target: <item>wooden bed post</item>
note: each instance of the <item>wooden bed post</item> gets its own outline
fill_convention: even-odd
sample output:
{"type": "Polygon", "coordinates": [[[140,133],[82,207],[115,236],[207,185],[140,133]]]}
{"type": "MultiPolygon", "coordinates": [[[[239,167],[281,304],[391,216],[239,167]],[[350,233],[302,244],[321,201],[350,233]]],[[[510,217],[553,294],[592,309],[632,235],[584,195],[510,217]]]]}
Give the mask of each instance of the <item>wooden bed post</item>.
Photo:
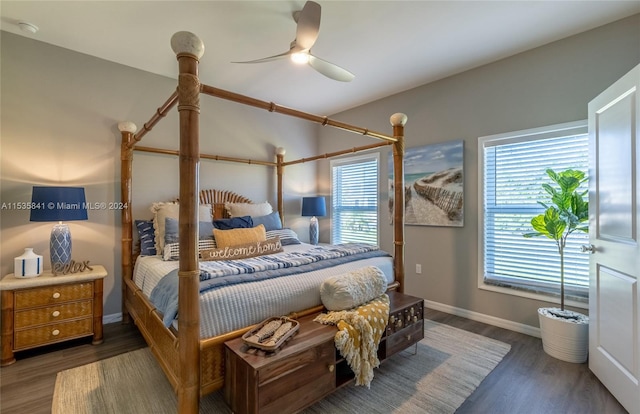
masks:
{"type": "Polygon", "coordinates": [[[130,323],[129,314],[126,309],[125,303],[126,299],[126,284],[125,280],[131,280],[133,276],[132,259],[133,252],[132,239],[132,168],[134,137],[137,127],[133,122],[119,122],[118,127],[121,133],[121,202],[124,208],[121,210],[122,222],[122,232],[121,236],[122,244],[121,257],[122,263],[122,323],[130,323]]]}
{"type": "Polygon", "coordinates": [[[200,84],[198,77],[198,63],[204,52],[204,46],[201,40],[191,32],[176,32],[171,39],[172,50],[176,53],[179,64],[178,95],[178,106],[180,125],[180,153],[179,160],[180,186],[179,197],[180,201],[179,216],[179,273],[178,353],[180,362],[179,384],[177,389],[178,403],[178,412],[195,414],[199,413],[200,381],[200,334],[199,293],[198,230],[199,184],[199,106],[200,84]]]}
{"type": "Polygon", "coordinates": [[[283,183],[284,157],[286,150],[282,147],[277,147],[276,150],[277,174],[277,206],[280,218],[284,225],[284,218],[283,195],[283,183]]]}
{"type": "Polygon", "coordinates": [[[399,292],[404,292],[404,277],[405,273],[404,264],[404,208],[405,204],[404,173],[404,168],[403,161],[405,152],[404,135],[404,126],[408,119],[406,115],[401,113],[396,113],[391,116],[390,121],[393,128],[393,134],[397,141],[393,144],[394,176],[394,262],[395,280],[399,282],[399,292]]]}

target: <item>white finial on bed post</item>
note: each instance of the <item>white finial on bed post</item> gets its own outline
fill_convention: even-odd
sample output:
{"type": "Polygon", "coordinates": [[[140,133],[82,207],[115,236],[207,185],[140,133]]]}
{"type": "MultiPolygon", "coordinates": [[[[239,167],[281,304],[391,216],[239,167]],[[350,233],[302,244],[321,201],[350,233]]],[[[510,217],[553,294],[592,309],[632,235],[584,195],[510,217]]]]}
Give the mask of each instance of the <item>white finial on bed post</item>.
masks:
{"type": "Polygon", "coordinates": [[[390,122],[392,126],[399,126],[397,125],[403,126],[405,125],[408,119],[407,115],[403,113],[394,113],[390,118],[390,122]]]}
{"type": "Polygon", "coordinates": [[[187,54],[195,56],[198,60],[204,55],[204,45],[201,39],[193,33],[186,31],[181,31],[174,34],[171,39],[171,45],[172,49],[176,55],[183,54],[187,54]]]}
{"type": "Polygon", "coordinates": [[[137,129],[137,127],[134,122],[128,121],[125,121],[118,123],[118,128],[120,132],[124,132],[135,133],[137,129]]]}

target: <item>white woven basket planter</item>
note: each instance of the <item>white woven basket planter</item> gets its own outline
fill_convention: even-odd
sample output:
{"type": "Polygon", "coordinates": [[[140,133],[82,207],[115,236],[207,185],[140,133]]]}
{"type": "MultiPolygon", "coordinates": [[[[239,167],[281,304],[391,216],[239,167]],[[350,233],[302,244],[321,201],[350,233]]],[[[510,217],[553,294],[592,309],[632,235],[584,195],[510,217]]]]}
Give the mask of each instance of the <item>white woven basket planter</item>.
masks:
{"type": "Polygon", "coordinates": [[[541,334],[544,352],[553,357],[567,362],[578,363],[583,363],[587,360],[589,347],[588,338],[589,320],[587,316],[577,312],[569,311],[565,310],[565,314],[570,314],[573,318],[567,319],[555,315],[551,312],[561,312],[559,308],[539,308],[538,311],[541,334]]]}

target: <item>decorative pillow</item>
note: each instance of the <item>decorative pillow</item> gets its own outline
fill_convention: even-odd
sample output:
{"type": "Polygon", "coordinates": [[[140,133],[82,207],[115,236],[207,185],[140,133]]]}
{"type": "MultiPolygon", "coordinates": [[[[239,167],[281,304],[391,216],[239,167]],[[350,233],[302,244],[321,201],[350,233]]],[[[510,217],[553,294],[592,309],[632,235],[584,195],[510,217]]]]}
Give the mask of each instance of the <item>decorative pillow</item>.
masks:
{"type": "MultiPolygon", "coordinates": [[[[179,217],[179,203],[175,203],[171,202],[167,203],[163,202],[153,203],[150,211],[154,214],[155,244],[156,249],[159,254],[163,253],[165,238],[165,228],[164,230],[166,216],[167,217],[178,219],[179,217]]],[[[211,204],[201,204],[198,211],[199,221],[211,221],[212,218],[211,213],[211,204]]]]}
{"type": "Polygon", "coordinates": [[[288,228],[277,230],[273,230],[266,232],[267,239],[273,238],[275,237],[279,237],[283,246],[290,245],[301,244],[298,235],[293,230],[288,228]]]}
{"type": "MultiPolygon", "coordinates": [[[[175,260],[179,259],[179,243],[175,243],[165,244],[163,255],[163,260],[167,261],[170,260],[175,260]]],[[[216,248],[215,240],[211,239],[200,239],[198,242],[198,250],[201,255],[203,251],[216,248]]]]}
{"type": "Polygon", "coordinates": [[[254,227],[254,222],[250,216],[244,216],[242,217],[234,217],[227,219],[214,219],[212,224],[213,228],[221,230],[227,230],[237,228],[249,228],[254,227]]]}
{"type": "Polygon", "coordinates": [[[254,227],[262,223],[265,227],[266,231],[277,230],[282,229],[282,224],[279,213],[276,211],[268,215],[252,217],[254,227]]]}
{"type": "Polygon", "coordinates": [[[138,232],[138,236],[140,241],[140,255],[147,256],[152,256],[157,254],[155,246],[155,238],[154,233],[153,220],[135,220],[135,224],[138,232]]]}
{"type": "MultiPolygon", "coordinates": [[[[174,218],[167,217],[165,220],[165,245],[179,242],[179,221],[174,218]]],[[[213,223],[209,221],[199,221],[199,239],[203,240],[206,239],[213,240],[213,223]]]]}
{"type": "Polygon", "coordinates": [[[365,303],[381,295],[386,292],[387,282],[385,275],[380,269],[374,266],[368,266],[346,273],[330,277],[324,280],[320,288],[321,299],[324,307],[331,311],[336,311],[350,309],[365,303]]]}
{"type": "Polygon", "coordinates": [[[278,237],[264,241],[259,241],[233,246],[228,246],[223,248],[219,248],[208,250],[201,251],[201,259],[209,261],[218,260],[233,260],[249,258],[264,255],[271,254],[284,251],[278,237]]]}
{"type": "Polygon", "coordinates": [[[249,216],[253,217],[264,216],[272,213],[273,209],[271,205],[267,202],[254,204],[255,203],[236,203],[226,202],[225,207],[230,217],[234,217],[249,216]]]}
{"type": "Polygon", "coordinates": [[[235,246],[248,243],[253,243],[266,240],[266,234],[264,225],[260,225],[252,228],[239,228],[228,230],[219,230],[214,228],[213,232],[217,247],[220,248],[235,246]]]}

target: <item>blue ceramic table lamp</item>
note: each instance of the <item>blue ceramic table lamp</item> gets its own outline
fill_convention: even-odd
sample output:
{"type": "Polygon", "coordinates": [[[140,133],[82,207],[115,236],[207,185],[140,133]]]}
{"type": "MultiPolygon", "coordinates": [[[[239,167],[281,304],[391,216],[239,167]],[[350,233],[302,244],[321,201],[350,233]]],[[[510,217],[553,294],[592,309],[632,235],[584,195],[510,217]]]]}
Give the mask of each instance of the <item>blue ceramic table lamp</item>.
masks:
{"type": "Polygon", "coordinates": [[[302,204],[302,216],[311,216],[309,233],[310,237],[310,243],[314,245],[318,245],[319,233],[317,216],[326,216],[326,207],[325,198],[321,196],[317,196],[315,197],[303,197],[302,204]]]}
{"type": "Polygon", "coordinates": [[[69,264],[71,260],[71,235],[68,226],[62,221],[87,220],[87,209],[84,188],[80,187],[50,187],[34,186],[32,192],[32,204],[30,221],[39,222],[58,222],[52,229],[50,241],[51,264],[53,269],[69,264]]]}

